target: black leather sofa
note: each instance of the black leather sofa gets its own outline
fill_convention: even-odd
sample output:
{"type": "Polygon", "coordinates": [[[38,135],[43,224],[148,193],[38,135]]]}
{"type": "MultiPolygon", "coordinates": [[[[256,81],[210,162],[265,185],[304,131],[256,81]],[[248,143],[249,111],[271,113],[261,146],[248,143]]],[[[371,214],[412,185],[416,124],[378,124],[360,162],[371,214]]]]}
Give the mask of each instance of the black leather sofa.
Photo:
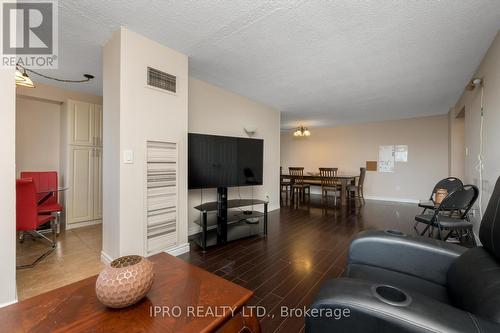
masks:
{"type": "Polygon", "coordinates": [[[448,332],[500,332],[500,177],[482,219],[479,234],[482,246],[471,249],[433,239],[409,235],[396,231],[366,231],[359,234],[351,243],[348,262],[344,277],[327,281],[322,287],[316,297],[306,321],[306,333],[325,332],[448,332]]]}

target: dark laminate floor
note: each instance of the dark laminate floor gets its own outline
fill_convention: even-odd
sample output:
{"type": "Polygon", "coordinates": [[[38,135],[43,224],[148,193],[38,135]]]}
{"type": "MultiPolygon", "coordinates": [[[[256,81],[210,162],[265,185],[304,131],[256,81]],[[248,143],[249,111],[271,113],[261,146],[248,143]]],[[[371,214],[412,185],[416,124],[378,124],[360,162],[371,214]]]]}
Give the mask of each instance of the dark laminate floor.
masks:
{"type": "Polygon", "coordinates": [[[319,199],[313,196],[310,207],[304,206],[297,208],[284,207],[270,213],[268,238],[251,238],[230,243],[224,247],[211,249],[204,253],[193,242],[190,252],[179,257],[185,260],[252,290],[256,293],[250,304],[264,306],[268,314],[260,320],[263,332],[302,332],[304,323],[303,318],[283,318],[280,314],[281,305],[293,308],[301,308],[310,304],[316,292],[324,280],[340,276],[344,270],[349,241],[357,232],[367,229],[397,229],[410,232],[414,217],[419,211],[415,204],[394,203],[377,201],[368,201],[363,205],[348,205],[325,211],[320,204],[319,199]]]}

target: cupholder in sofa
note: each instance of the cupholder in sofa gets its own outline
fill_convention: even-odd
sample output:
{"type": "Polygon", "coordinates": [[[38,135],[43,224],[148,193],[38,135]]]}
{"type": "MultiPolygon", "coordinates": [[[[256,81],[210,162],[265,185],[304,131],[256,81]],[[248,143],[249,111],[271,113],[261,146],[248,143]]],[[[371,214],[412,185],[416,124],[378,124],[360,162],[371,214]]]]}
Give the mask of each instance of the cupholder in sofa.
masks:
{"type": "Polygon", "coordinates": [[[398,230],[388,229],[389,230],[385,230],[385,233],[395,236],[398,236],[403,237],[407,236],[407,234],[403,232],[398,230]]]}
{"type": "Polygon", "coordinates": [[[394,287],[386,285],[373,286],[372,290],[375,296],[380,300],[388,304],[396,306],[408,306],[411,302],[411,297],[404,291],[394,287]]]}

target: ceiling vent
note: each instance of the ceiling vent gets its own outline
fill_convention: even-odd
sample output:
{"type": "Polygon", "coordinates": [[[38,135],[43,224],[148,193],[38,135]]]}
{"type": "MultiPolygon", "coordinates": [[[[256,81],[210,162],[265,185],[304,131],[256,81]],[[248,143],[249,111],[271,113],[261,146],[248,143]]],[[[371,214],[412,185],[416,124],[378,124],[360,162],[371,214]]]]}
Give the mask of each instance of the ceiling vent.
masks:
{"type": "Polygon", "coordinates": [[[149,86],[164,90],[174,93],[176,93],[176,76],[172,75],[150,67],[147,67],[147,82],[148,86],[149,86]]]}

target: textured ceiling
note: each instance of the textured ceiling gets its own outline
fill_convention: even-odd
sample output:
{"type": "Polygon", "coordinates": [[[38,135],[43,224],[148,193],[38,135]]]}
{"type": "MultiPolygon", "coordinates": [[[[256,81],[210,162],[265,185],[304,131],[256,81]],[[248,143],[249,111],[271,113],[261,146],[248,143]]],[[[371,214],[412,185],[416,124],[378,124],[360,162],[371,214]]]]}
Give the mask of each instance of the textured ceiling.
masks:
{"type": "Polygon", "coordinates": [[[281,1],[245,0],[147,1],[59,0],[60,69],[49,73],[68,78],[78,78],[83,73],[96,74],[96,80],[88,84],[68,86],[73,89],[102,95],[101,59],[103,46],[120,24],[190,56],[190,75],[264,103],[282,111],[282,128],[289,128],[300,123],[313,127],[440,114],[445,113],[456,100],[478,65],[500,27],[500,0],[409,0],[281,1]]]}

